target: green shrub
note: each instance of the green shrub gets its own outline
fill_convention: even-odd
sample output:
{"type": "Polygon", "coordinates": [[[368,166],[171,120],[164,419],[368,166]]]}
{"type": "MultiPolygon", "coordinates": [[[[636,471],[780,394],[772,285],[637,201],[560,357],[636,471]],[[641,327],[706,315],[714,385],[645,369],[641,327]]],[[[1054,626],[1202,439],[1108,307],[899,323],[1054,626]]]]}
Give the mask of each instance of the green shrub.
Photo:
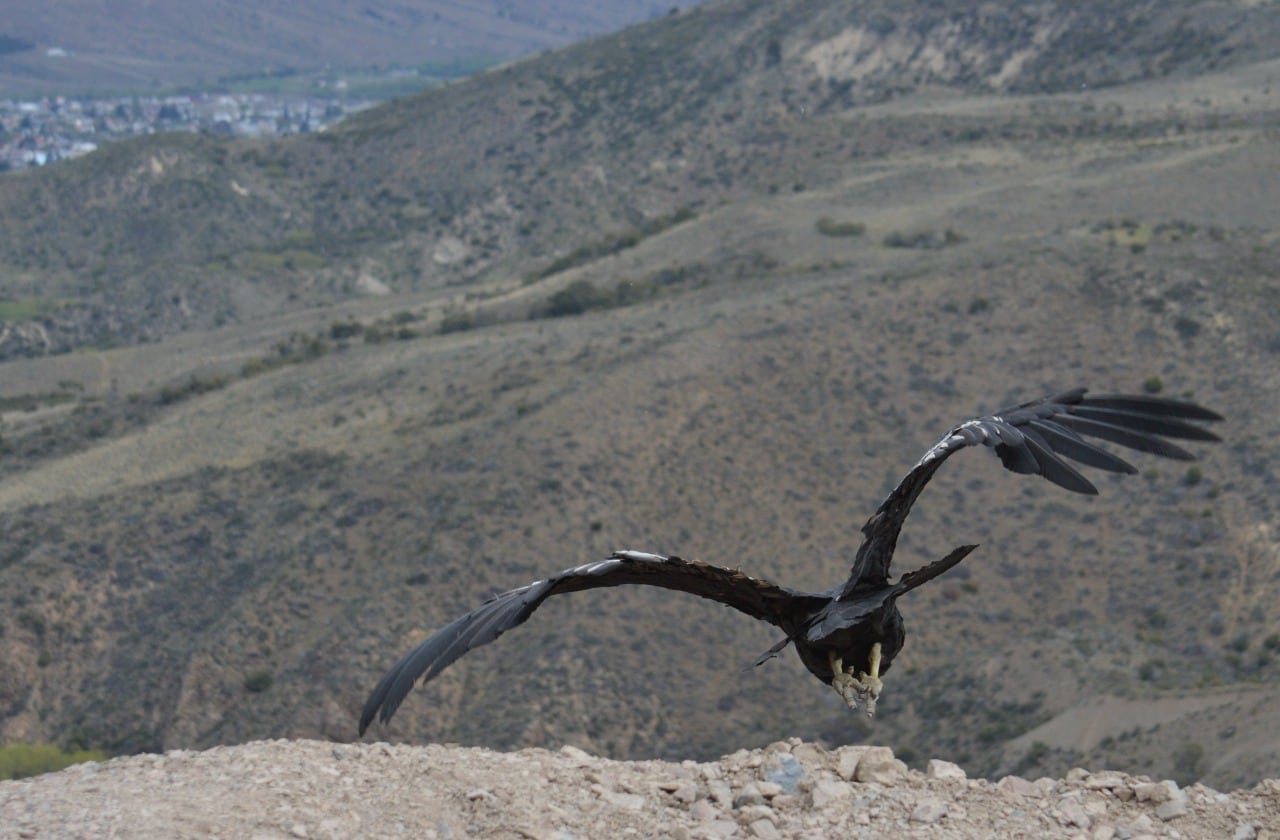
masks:
{"type": "Polygon", "coordinates": [[[0,780],[19,779],[59,770],[73,764],[91,761],[104,761],[106,756],[101,750],[81,750],[73,752],[64,751],[51,744],[12,743],[0,747],[0,780]]]}

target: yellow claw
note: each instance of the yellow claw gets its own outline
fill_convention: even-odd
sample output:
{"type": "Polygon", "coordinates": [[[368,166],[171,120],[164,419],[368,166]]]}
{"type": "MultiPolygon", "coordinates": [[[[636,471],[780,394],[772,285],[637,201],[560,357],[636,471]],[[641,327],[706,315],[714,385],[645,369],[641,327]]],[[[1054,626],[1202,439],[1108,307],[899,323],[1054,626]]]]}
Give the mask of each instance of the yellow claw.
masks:
{"type": "Polygon", "coordinates": [[[857,711],[859,700],[864,701],[868,717],[874,716],[877,701],[883,689],[883,684],[879,676],[882,652],[880,643],[874,643],[869,653],[869,672],[861,672],[856,676],[853,668],[845,669],[841,658],[833,652],[829,652],[829,663],[833,674],[832,687],[852,710],[857,711]]]}

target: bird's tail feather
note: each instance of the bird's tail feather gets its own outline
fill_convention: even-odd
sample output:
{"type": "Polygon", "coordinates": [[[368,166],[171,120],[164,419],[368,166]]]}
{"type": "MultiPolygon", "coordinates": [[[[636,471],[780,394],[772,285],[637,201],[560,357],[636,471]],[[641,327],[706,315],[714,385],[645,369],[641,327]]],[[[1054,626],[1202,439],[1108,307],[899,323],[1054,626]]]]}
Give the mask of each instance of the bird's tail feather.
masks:
{"type": "Polygon", "coordinates": [[[751,665],[743,669],[745,672],[761,665],[765,662],[775,657],[794,639],[792,635],[786,636],[754,660],[751,665]]]}

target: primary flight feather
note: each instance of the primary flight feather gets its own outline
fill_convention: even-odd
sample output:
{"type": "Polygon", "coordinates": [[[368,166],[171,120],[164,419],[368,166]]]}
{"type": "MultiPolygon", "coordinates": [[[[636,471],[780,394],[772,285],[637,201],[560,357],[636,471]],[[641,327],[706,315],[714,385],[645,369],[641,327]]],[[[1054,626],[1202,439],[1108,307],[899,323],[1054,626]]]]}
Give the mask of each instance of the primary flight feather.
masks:
{"type": "Polygon", "coordinates": [[[1017,473],[1039,475],[1073,493],[1096,494],[1098,489],[1067,460],[1115,473],[1136,473],[1134,466],[1086,439],[1092,437],[1151,454],[1187,461],[1194,455],[1165,438],[1212,442],[1220,438],[1197,423],[1222,420],[1217,413],[1192,403],[1147,396],[1123,395],[1088,397],[1082,388],[1017,405],[956,425],[917,462],[862,528],[864,537],[847,580],[822,593],[801,592],[748,576],[739,571],[677,557],[622,550],[605,559],[577,566],[494,597],[440,629],[404,655],[377,683],[360,714],[359,731],[362,735],[375,717],[387,723],[417,680],[428,681],[473,648],[492,642],[506,631],[524,622],[546,598],[563,593],[628,584],[644,584],[685,592],[720,602],[780,628],[785,636],[756,660],[757,666],[792,643],[809,672],[833,687],[854,710],[861,701],[872,715],[883,686],[881,679],[904,644],[905,632],[897,598],[953,567],[977,547],[965,544],[935,562],[889,583],[890,565],[902,524],[920,493],[944,461],[961,449],[982,444],[993,449],[1007,469],[1017,473]]]}

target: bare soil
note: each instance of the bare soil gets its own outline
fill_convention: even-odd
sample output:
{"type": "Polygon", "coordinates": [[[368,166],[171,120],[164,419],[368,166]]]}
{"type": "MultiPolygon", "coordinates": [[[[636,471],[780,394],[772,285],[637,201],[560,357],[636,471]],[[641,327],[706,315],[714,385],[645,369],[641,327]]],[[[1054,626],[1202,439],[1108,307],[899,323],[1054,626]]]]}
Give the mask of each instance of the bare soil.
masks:
{"type": "Polygon", "coordinates": [[[138,837],[338,838],[408,836],[423,838],[610,838],[631,836],[686,838],[876,837],[983,838],[1059,837],[1272,840],[1280,835],[1280,780],[1266,780],[1249,790],[1221,793],[1199,784],[1182,789],[1175,783],[1105,771],[1071,770],[1063,779],[969,779],[957,765],[934,759],[923,773],[910,770],[885,747],[845,747],[832,751],[794,739],[757,750],[742,750],[713,762],[611,761],[568,746],[554,752],[534,748],[511,753],[440,745],[342,744],[300,740],[259,741],[238,746],[133,756],[80,765],[31,779],[0,783],[0,838],[138,837]]]}

